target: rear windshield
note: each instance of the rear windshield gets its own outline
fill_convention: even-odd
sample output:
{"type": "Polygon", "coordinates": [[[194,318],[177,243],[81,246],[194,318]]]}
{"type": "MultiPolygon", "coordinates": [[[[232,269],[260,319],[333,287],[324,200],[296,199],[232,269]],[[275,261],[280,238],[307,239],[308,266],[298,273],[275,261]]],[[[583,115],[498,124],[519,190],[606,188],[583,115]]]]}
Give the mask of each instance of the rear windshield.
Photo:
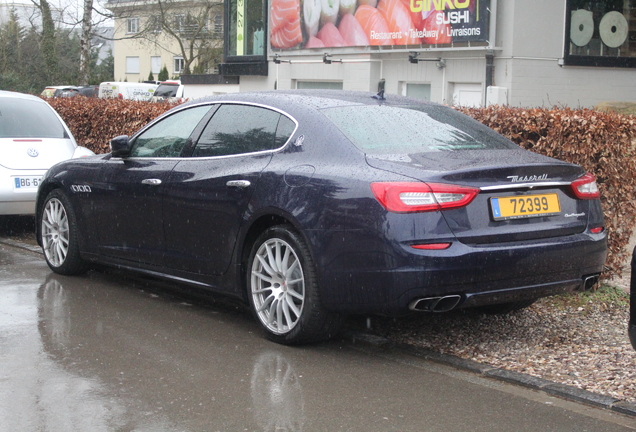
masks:
{"type": "Polygon", "coordinates": [[[483,125],[449,108],[440,106],[404,107],[377,105],[325,108],[322,111],[359,149],[368,154],[408,154],[428,152],[490,149],[505,149],[518,148],[515,144],[483,125]]]}
{"type": "Polygon", "coordinates": [[[178,85],[170,84],[160,84],[156,89],[153,96],[168,97],[175,97],[179,86],[178,85]]]}
{"type": "Polygon", "coordinates": [[[13,98],[0,98],[0,138],[69,138],[59,119],[51,108],[46,104],[41,102],[29,100],[13,98]]]}

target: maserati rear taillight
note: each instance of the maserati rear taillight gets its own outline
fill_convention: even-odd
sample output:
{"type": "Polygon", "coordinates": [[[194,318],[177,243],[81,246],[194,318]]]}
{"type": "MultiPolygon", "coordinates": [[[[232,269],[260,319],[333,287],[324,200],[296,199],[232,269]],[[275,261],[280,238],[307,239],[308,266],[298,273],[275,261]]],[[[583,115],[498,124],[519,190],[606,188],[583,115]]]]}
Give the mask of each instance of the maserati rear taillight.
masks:
{"type": "Polygon", "coordinates": [[[600,193],[597,185],[595,176],[591,173],[587,173],[576,180],[572,182],[571,186],[574,194],[577,198],[582,199],[594,199],[600,197],[600,193]]]}
{"type": "Polygon", "coordinates": [[[370,185],[375,197],[386,210],[397,213],[424,212],[450,209],[462,207],[468,205],[475,197],[479,193],[479,189],[447,184],[415,182],[377,182],[370,185]]]}

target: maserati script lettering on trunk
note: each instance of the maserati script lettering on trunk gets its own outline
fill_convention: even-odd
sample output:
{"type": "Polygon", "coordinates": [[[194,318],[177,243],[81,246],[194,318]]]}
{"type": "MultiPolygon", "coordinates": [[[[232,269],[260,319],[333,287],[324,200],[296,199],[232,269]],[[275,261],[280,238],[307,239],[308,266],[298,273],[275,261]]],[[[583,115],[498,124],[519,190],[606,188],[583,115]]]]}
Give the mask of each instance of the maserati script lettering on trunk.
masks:
{"type": "Polygon", "coordinates": [[[548,174],[543,174],[539,176],[534,175],[532,176],[508,176],[507,178],[512,180],[510,181],[514,183],[519,182],[526,182],[539,181],[548,180],[548,174]]]}

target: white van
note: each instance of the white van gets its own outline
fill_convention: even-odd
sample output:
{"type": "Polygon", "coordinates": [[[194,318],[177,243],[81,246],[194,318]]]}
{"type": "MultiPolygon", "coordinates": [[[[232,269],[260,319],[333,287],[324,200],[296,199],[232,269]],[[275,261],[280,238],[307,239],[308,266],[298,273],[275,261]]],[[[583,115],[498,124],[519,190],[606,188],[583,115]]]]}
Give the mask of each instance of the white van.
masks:
{"type": "Polygon", "coordinates": [[[99,98],[111,98],[128,99],[142,101],[150,101],[154,95],[154,91],[159,86],[156,84],[143,83],[123,82],[102,82],[99,87],[99,98]]]}

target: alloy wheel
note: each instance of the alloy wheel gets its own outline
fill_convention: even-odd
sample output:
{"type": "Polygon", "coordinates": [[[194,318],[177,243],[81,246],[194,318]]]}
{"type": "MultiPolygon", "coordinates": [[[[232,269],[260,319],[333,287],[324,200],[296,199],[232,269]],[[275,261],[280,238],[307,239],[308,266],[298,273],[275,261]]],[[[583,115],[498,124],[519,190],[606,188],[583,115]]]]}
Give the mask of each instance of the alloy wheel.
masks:
{"type": "Polygon", "coordinates": [[[52,198],[46,203],[42,217],[42,221],[41,234],[43,250],[48,261],[54,266],[58,267],[62,265],[66,259],[68,253],[69,243],[69,220],[65,209],[62,203],[56,198],[52,198]]]}
{"type": "Polygon", "coordinates": [[[251,277],[251,293],[256,313],[263,325],[274,334],[285,334],[292,330],[299,322],[305,302],[305,280],[301,263],[296,252],[291,245],[279,238],[270,238],[261,245],[256,253],[252,262],[251,277]]]}

